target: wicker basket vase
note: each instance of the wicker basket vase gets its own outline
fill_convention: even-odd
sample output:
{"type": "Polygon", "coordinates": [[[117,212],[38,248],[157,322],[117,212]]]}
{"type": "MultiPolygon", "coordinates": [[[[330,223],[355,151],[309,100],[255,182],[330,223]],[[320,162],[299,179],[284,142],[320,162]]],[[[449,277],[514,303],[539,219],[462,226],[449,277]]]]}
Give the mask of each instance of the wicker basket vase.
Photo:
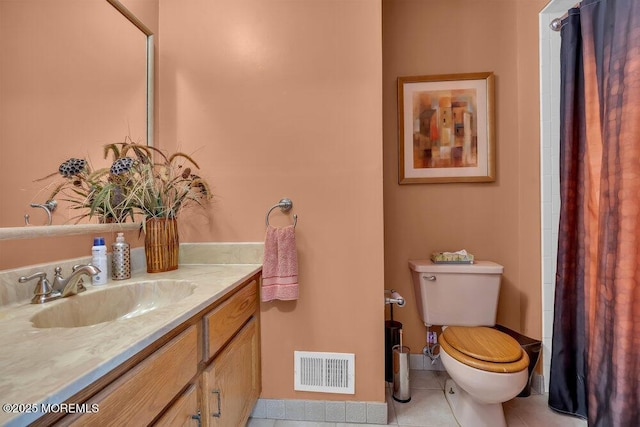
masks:
{"type": "Polygon", "coordinates": [[[174,270],[178,269],[179,243],[177,219],[173,218],[146,218],[145,250],[147,269],[147,273],[154,273],[174,270]]]}

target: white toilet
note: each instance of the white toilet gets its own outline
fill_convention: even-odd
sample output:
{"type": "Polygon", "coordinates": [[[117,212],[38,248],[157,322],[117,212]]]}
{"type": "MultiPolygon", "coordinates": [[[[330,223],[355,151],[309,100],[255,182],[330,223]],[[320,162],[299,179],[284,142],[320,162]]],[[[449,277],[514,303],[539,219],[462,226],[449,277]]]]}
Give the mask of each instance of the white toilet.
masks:
{"type": "Polygon", "coordinates": [[[445,327],[439,339],[442,363],[450,377],[445,386],[445,395],[459,424],[463,427],[497,427],[506,426],[502,403],[517,396],[527,383],[529,359],[526,353],[515,339],[504,333],[490,327],[495,325],[500,283],[503,266],[489,261],[477,261],[473,264],[435,264],[428,260],[411,260],[409,264],[412,274],[418,311],[425,325],[439,325],[445,327]]]}

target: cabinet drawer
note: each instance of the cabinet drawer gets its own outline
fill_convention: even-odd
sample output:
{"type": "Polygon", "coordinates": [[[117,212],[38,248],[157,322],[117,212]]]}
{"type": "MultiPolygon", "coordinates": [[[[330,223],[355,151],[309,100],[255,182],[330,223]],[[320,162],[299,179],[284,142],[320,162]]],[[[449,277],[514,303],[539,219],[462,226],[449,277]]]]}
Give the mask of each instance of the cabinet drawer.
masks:
{"type": "Polygon", "coordinates": [[[257,295],[258,297],[257,281],[253,280],[233,296],[204,317],[205,331],[205,360],[208,360],[216,354],[224,345],[242,326],[257,310],[258,306],[257,295]]]}
{"type": "Polygon", "coordinates": [[[166,344],[88,401],[89,404],[97,403],[99,407],[99,412],[84,415],[68,424],[73,425],[111,425],[115,426],[134,425],[148,425],[185,386],[197,374],[197,330],[196,326],[192,326],[166,344]]]}

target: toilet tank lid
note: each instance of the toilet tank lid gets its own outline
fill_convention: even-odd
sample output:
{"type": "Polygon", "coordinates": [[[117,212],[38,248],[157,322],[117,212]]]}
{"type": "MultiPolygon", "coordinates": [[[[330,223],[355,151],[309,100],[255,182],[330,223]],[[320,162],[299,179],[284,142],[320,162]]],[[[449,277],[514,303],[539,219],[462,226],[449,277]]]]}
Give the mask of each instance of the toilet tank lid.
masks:
{"type": "Polygon", "coordinates": [[[491,261],[476,261],[472,264],[435,264],[429,259],[425,259],[423,260],[410,260],[409,265],[410,269],[417,272],[426,273],[462,273],[485,274],[503,274],[504,267],[501,265],[491,261]]]}

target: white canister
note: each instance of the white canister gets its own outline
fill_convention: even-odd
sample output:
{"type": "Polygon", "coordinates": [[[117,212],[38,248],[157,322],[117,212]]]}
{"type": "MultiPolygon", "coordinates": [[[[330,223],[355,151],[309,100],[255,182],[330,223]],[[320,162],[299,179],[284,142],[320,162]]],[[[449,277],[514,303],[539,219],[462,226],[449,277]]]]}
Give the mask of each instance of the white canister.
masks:
{"type": "Polygon", "coordinates": [[[92,276],[92,283],[94,286],[105,285],[107,282],[108,275],[107,256],[107,248],[105,244],[105,239],[102,237],[96,237],[93,244],[92,251],[92,264],[100,270],[100,272],[92,276]]]}

